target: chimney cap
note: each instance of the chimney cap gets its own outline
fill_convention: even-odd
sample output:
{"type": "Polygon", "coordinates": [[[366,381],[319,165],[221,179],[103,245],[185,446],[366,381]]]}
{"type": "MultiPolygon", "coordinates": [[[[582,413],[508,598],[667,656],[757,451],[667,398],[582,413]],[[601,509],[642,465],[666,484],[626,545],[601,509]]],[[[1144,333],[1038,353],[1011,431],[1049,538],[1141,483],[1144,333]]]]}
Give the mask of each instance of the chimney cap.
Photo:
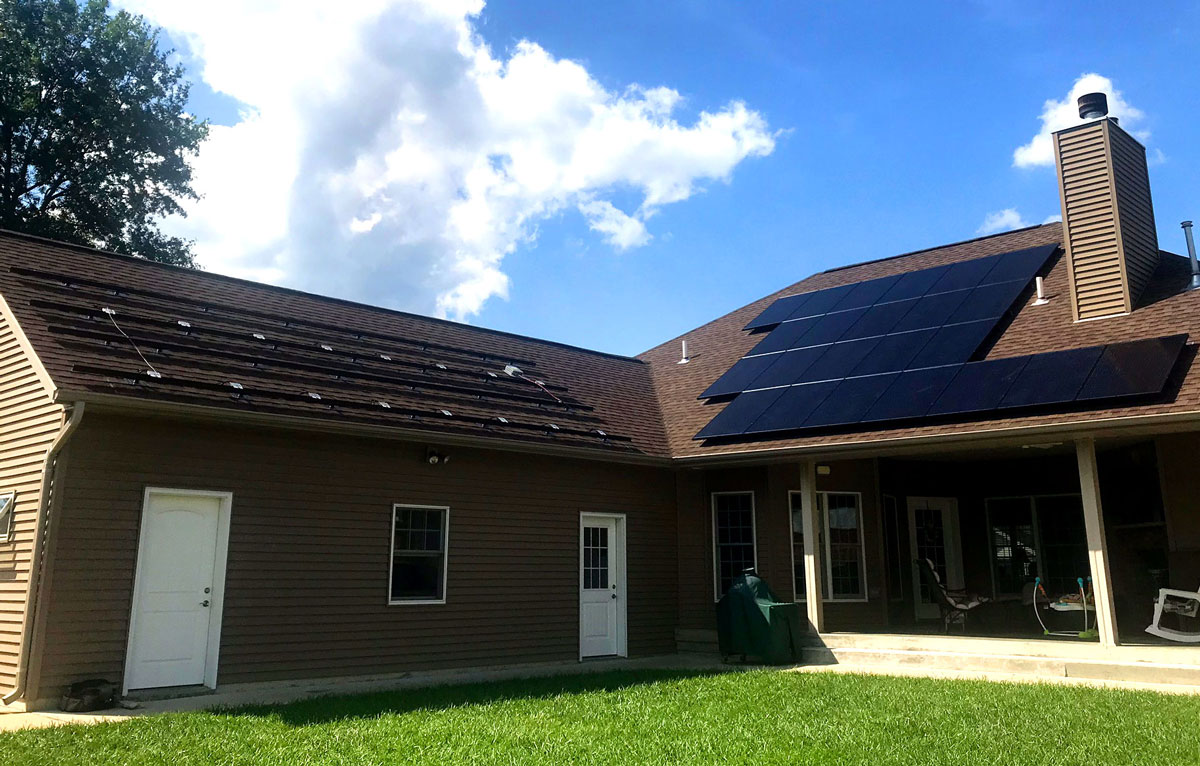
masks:
{"type": "Polygon", "coordinates": [[[1077,100],[1080,117],[1084,119],[1097,119],[1105,117],[1108,113],[1108,107],[1107,98],[1105,94],[1101,92],[1096,92],[1081,95],[1077,100]]]}

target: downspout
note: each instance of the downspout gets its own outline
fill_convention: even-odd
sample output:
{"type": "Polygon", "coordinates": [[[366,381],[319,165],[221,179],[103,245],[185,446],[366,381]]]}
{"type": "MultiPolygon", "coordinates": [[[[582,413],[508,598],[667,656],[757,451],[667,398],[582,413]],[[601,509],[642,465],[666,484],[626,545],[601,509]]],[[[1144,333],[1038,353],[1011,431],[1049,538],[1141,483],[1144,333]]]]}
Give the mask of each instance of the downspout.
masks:
{"type": "Polygon", "coordinates": [[[22,624],[23,629],[14,689],[0,700],[3,704],[8,705],[23,695],[28,673],[28,664],[41,577],[43,555],[55,465],[57,457],[82,419],[85,407],[84,402],[75,402],[71,408],[71,414],[65,425],[55,438],[46,455],[41,483],[34,542],[31,554],[29,580],[22,624]]]}

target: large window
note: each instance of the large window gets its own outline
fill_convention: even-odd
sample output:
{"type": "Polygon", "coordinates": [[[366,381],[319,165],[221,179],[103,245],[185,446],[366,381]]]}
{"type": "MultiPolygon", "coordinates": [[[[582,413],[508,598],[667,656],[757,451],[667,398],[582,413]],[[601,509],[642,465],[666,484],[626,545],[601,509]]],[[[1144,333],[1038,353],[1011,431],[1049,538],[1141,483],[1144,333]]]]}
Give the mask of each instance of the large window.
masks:
{"type": "Polygon", "coordinates": [[[15,505],[15,492],[0,493],[0,541],[6,541],[11,538],[13,527],[13,521],[15,505]]]}
{"type": "Polygon", "coordinates": [[[756,553],[754,507],[754,496],[752,492],[719,492],[712,495],[715,576],[715,596],[718,600],[729,588],[733,580],[748,568],[756,567],[756,553]]]}
{"type": "MultiPolygon", "coordinates": [[[[822,599],[828,601],[866,601],[865,552],[862,528],[861,495],[857,493],[829,492],[817,492],[816,497],[817,526],[821,534],[817,544],[822,550],[824,562],[821,586],[822,599]]],[[[804,534],[801,492],[789,492],[791,511],[795,590],[797,600],[805,601],[806,583],[804,564],[804,534]]]]}
{"type": "Polygon", "coordinates": [[[1078,494],[990,498],[986,500],[991,551],[991,562],[995,595],[1021,594],[1026,584],[1041,576],[1048,593],[1055,596],[1077,590],[1077,577],[1086,578],[1090,571],[1081,500],[1078,494]]]}
{"type": "Polygon", "coordinates": [[[409,603],[444,603],[447,565],[448,508],[440,507],[412,506],[397,504],[393,508],[391,568],[389,602],[394,604],[409,603]]]}

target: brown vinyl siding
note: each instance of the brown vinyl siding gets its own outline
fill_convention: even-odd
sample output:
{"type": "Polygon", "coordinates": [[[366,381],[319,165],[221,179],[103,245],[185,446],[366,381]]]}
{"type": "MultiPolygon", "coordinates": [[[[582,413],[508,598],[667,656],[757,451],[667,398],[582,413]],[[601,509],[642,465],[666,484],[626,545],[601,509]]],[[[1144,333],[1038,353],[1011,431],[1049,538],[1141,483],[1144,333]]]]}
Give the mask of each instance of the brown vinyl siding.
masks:
{"type": "MultiPolygon", "coordinates": [[[[789,492],[800,490],[800,463],[778,463],[764,466],[682,472],[679,511],[680,628],[715,630],[714,581],[714,554],[712,534],[711,494],[715,492],[754,491],[758,570],[781,600],[794,598],[789,492]]],[[[817,477],[817,491],[861,493],[867,597],[866,602],[825,601],[826,630],[862,630],[886,625],[886,593],[884,583],[882,531],[874,460],[830,462],[831,474],[817,477]]]]}
{"type": "Polygon", "coordinates": [[[70,443],[54,557],[43,657],[34,695],[45,698],[83,676],[122,679],[140,514],[145,486],[229,491],[234,494],[218,683],[394,672],[418,669],[575,659],[578,655],[578,535],[580,511],[627,514],[628,636],[631,656],[673,652],[675,619],[675,482],[670,470],[451,447],[449,464],[436,467],[425,463],[425,445],[90,413],[70,443]],[[396,502],[450,506],[447,604],[387,606],[391,511],[396,502]]]}
{"type": "Polygon", "coordinates": [[[20,338],[18,331],[6,316],[5,306],[0,301],[0,493],[16,492],[13,522],[8,540],[0,542],[0,688],[11,690],[15,682],[29,579],[30,562],[36,527],[45,457],[62,424],[62,408],[54,404],[20,338]]]}

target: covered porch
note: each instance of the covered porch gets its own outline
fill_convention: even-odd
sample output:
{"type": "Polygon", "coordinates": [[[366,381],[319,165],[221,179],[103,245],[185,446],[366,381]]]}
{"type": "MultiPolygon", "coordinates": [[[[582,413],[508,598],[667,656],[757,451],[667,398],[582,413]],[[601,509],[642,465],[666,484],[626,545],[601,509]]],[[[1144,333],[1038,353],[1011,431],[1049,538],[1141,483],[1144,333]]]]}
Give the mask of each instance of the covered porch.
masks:
{"type": "MultiPolygon", "coordinates": [[[[807,661],[866,659],[884,653],[892,662],[910,654],[940,654],[942,665],[970,666],[967,656],[1026,658],[1035,667],[1063,669],[1069,659],[1077,671],[1104,673],[1113,662],[1188,667],[1200,685],[1200,645],[1148,633],[1162,588],[1200,591],[1200,474],[1194,467],[1200,451],[1200,433],[1028,441],[852,459],[820,459],[703,472],[691,485],[708,496],[714,599],[737,567],[754,564],[782,599],[790,595],[806,611],[811,633],[807,661]],[[748,537],[737,527],[752,519],[748,537]]],[[[1172,599],[1159,625],[1184,634],[1200,633],[1196,604],[1172,599]]],[[[682,607],[681,632],[701,627],[682,607]]]]}

